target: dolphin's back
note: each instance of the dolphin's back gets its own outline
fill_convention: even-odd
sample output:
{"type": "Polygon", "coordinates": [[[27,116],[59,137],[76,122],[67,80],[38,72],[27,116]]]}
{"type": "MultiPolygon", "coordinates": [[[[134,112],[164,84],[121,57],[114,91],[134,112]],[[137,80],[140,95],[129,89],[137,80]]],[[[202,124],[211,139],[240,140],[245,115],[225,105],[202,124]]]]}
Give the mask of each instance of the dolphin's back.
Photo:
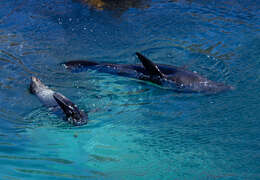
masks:
{"type": "MultiPolygon", "coordinates": [[[[85,69],[86,70],[91,68],[95,68],[100,69],[100,66],[114,67],[118,69],[119,68],[125,69],[131,71],[129,70],[134,70],[145,75],[148,75],[148,73],[145,69],[141,64],[133,64],[135,65],[129,64],[121,64],[105,63],[101,63],[85,60],[71,60],[73,61],[68,61],[64,63],[61,63],[68,69],[81,70],[85,69]]],[[[178,71],[184,70],[184,68],[179,67],[175,66],[162,64],[158,64],[159,69],[165,74],[167,75],[176,73],[178,71]]]]}
{"type": "Polygon", "coordinates": [[[234,88],[233,87],[220,83],[214,82],[194,72],[188,70],[183,67],[179,67],[171,65],[160,64],[156,64],[160,72],[164,75],[160,82],[155,79],[151,78],[151,75],[154,71],[151,72],[149,68],[145,68],[143,64],[133,64],[135,65],[127,64],[101,63],[83,60],[75,60],[73,61],[69,61],[64,63],[65,67],[76,72],[80,72],[89,69],[94,69],[100,72],[104,72],[106,73],[129,77],[147,81],[151,81],[158,84],[163,86],[177,88],[178,91],[187,92],[204,92],[215,93],[227,90],[234,88]]]}
{"type": "MultiPolygon", "coordinates": [[[[170,65],[161,64],[157,64],[158,68],[160,69],[162,73],[168,75],[172,74],[172,75],[179,71],[184,71],[184,68],[179,67],[170,65]]],[[[147,75],[149,74],[141,64],[136,64],[134,65],[122,65],[120,66],[127,69],[131,69],[136,70],[136,71],[144,74],[147,75]]]]}

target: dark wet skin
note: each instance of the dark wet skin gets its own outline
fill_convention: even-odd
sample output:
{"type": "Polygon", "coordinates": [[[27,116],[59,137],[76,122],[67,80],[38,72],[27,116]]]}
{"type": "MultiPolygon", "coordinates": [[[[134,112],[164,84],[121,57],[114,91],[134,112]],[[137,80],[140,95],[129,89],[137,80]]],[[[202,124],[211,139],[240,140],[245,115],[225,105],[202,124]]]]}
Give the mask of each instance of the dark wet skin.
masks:
{"type": "Polygon", "coordinates": [[[59,93],[54,93],[54,95],[53,96],[56,101],[60,107],[66,115],[66,117],[67,121],[76,126],[80,126],[86,124],[87,122],[88,117],[86,113],[84,113],[84,111],[79,110],[77,106],[67,98],[59,93]]]}
{"type": "Polygon", "coordinates": [[[159,85],[165,87],[169,88],[177,92],[200,93],[213,94],[225,91],[234,89],[233,87],[225,84],[212,81],[198,74],[183,68],[175,66],[162,64],[155,64],[150,60],[141,54],[140,53],[136,53],[138,57],[142,64],[131,65],[127,64],[100,63],[82,60],[70,61],[63,63],[66,68],[71,70],[74,72],[78,72],[83,71],[87,69],[94,69],[99,71],[117,75],[129,77],[151,82],[159,85]]]}

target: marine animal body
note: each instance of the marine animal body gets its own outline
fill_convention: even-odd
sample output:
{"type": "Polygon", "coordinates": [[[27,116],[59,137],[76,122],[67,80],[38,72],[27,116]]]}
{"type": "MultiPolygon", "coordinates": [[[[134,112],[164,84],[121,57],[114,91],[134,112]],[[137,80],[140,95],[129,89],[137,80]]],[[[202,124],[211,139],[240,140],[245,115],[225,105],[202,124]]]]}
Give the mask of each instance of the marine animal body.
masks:
{"type": "Polygon", "coordinates": [[[32,94],[35,94],[46,107],[49,107],[56,111],[57,109],[61,109],[64,113],[66,116],[66,121],[76,126],[87,124],[88,117],[86,113],[78,108],[73,102],[66,97],[60,93],[52,90],[41,82],[39,79],[33,76],[32,78],[31,76],[31,83],[29,89],[32,94]]]}
{"type": "Polygon", "coordinates": [[[129,77],[151,82],[164,87],[169,88],[177,92],[200,93],[214,94],[228,90],[233,89],[233,87],[225,84],[212,81],[202,76],[197,73],[190,71],[184,68],[171,65],[160,64],[156,64],[143,55],[137,52],[136,54],[142,64],[137,64],[133,65],[127,64],[100,63],[91,61],[84,60],[80,60],[70,61],[63,63],[66,68],[71,70],[75,72],[80,71],[87,69],[94,69],[99,71],[117,75],[129,77]]]}

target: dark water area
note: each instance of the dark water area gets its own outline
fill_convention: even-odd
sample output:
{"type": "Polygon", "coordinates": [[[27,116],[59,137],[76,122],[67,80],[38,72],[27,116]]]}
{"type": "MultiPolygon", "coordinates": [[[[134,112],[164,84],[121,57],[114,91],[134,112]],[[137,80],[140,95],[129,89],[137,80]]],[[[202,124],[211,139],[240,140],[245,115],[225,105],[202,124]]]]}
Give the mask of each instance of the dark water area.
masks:
{"type": "Polygon", "coordinates": [[[0,165],[0,179],[163,179],[196,179],[255,180],[260,179],[260,35],[260,6],[257,0],[243,1],[233,0],[229,1],[155,0],[114,1],[102,0],[41,0],[37,1],[27,0],[20,1],[12,0],[1,0],[0,5],[0,165]],[[139,63],[134,52],[140,52],[151,58],[154,62],[186,67],[201,74],[209,79],[234,86],[236,90],[209,96],[201,94],[187,94],[177,93],[151,84],[128,78],[98,72],[94,70],[77,73],[70,73],[59,64],[69,60],[86,59],[98,62],[107,62],[133,64],[139,63]],[[63,121],[62,117],[56,115],[43,106],[35,96],[29,93],[28,88],[32,74],[39,78],[52,89],[60,92],[68,97],[89,115],[89,124],[79,127],[74,127],[63,121]]]}

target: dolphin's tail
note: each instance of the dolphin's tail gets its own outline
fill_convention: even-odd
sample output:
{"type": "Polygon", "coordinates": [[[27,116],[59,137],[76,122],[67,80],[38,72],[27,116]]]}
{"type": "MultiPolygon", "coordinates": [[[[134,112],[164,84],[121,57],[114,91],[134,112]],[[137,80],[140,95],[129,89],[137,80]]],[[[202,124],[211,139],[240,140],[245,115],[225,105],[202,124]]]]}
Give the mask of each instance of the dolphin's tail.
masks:
{"type": "Polygon", "coordinates": [[[93,66],[99,65],[99,63],[90,61],[82,60],[76,60],[72,61],[68,61],[60,64],[62,65],[67,69],[74,70],[72,69],[76,70],[75,69],[87,68],[93,66]]]}

